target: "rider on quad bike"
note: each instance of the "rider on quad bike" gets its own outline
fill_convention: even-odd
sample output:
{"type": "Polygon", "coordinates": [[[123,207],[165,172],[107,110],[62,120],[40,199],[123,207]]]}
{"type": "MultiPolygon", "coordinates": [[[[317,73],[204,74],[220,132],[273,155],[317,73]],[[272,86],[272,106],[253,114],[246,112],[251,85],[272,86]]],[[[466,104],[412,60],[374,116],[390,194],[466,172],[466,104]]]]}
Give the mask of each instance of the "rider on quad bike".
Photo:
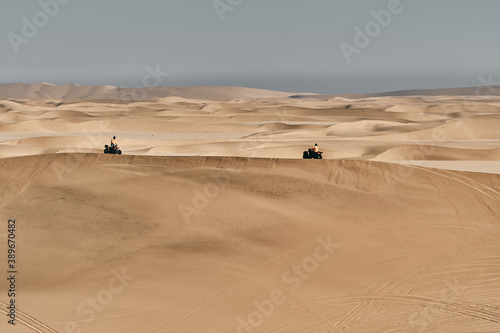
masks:
{"type": "Polygon", "coordinates": [[[105,145],[104,153],[107,154],[117,154],[121,155],[122,153],[122,151],[120,150],[116,140],[116,136],[112,136],[114,137],[111,140],[111,146],[105,145]]]}
{"type": "Polygon", "coordinates": [[[316,142],[313,148],[309,148],[308,150],[303,152],[303,159],[322,159],[322,152],[320,151],[317,143],[316,142]]]}

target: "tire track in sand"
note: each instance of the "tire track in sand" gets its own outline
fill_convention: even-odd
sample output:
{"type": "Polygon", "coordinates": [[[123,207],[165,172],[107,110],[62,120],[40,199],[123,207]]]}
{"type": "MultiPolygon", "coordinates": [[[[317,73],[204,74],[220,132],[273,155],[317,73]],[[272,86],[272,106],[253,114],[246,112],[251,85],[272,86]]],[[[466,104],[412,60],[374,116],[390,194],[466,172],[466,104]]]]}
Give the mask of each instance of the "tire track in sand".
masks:
{"type": "Polygon", "coordinates": [[[342,304],[354,302],[374,303],[387,303],[410,304],[426,304],[433,307],[439,308],[451,313],[457,313],[462,315],[500,324],[500,311],[498,308],[482,304],[467,302],[461,302],[445,301],[441,299],[416,295],[406,294],[402,294],[400,295],[377,295],[357,296],[335,297],[322,298],[300,302],[298,303],[309,303],[322,302],[334,304],[342,304]]]}
{"type": "MultiPolygon", "coordinates": [[[[37,319],[18,309],[16,309],[16,320],[33,330],[40,333],[46,333],[47,331],[51,333],[59,333],[47,325],[43,323],[37,319]]],[[[0,311],[1,312],[7,315],[9,313],[1,308],[0,311]]],[[[6,307],[9,305],[5,303],[0,301],[0,304],[6,307]]]]}
{"type": "Polygon", "coordinates": [[[242,284],[251,279],[258,274],[263,270],[267,269],[266,265],[267,266],[271,265],[277,260],[281,259],[285,254],[281,254],[277,256],[258,266],[257,265],[256,271],[245,278],[241,279],[232,285],[222,287],[201,299],[190,306],[184,310],[176,314],[172,317],[159,324],[153,328],[144,333],[162,332],[169,328],[173,325],[182,320],[204,308],[219,298],[230,292],[237,287],[242,284]]]}

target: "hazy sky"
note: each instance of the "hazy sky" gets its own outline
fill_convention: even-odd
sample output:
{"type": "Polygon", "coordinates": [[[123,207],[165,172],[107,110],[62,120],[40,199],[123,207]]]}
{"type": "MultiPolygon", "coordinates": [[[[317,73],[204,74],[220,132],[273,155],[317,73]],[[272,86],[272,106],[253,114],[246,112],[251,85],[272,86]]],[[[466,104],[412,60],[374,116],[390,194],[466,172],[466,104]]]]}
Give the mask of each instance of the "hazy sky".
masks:
{"type": "Polygon", "coordinates": [[[0,82],[37,82],[132,86],[148,85],[160,84],[170,86],[225,85],[243,86],[297,92],[344,93],[480,85],[478,77],[492,75],[493,83],[500,82],[500,0],[399,0],[363,0],[84,0],[83,0],[0,0],[0,82]],[[158,68],[162,73],[156,81],[148,72],[158,68]]]}

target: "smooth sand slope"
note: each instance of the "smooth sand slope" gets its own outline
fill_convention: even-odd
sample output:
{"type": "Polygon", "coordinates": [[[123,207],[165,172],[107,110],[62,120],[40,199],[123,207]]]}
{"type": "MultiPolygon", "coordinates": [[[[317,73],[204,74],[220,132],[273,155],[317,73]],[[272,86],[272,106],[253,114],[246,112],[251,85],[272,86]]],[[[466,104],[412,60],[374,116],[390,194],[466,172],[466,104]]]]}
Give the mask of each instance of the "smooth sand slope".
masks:
{"type": "MultiPolygon", "coordinates": [[[[184,333],[227,332],[249,333],[260,332],[500,332],[500,96],[429,96],[368,96],[353,98],[304,95],[288,97],[280,93],[219,88],[190,89],[184,97],[164,95],[141,101],[106,96],[102,87],[87,87],[87,98],[76,87],[10,85],[1,92],[10,97],[0,101],[0,219],[5,222],[0,230],[1,244],[7,243],[7,219],[16,218],[18,261],[18,321],[15,328],[5,322],[8,281],[0,278],[0,330],[8,332],[161,332],[184,333]],[[317,142],[324,153],[324,160],[301,160],[303,150],[317,142]],[[116,135],[124,155],[104,155],[102,151],[112,135],[116,135]]],[[[1,257],[6,260],[6,246],[1,257]]]]}
{"type": "MultiPolygon", "coordinates": [[[[1,160],[2,200],[1,219],[16,218],[18,231],[20,291],[18,301],[21,319],[43,332],[64,332],[75,326],[83,332],[341,332],[497,332],[500,325],[499,204],[500,176],[476,173],[456,172],[367,161],[319,161],[209,157],[188,157],[106,156],[102,154],[50,154],[1,160]],[[125,275],[123,283],[114,277],[125,275]]],[[[14,332],[31,332],[19,324],[14,332]]]]}

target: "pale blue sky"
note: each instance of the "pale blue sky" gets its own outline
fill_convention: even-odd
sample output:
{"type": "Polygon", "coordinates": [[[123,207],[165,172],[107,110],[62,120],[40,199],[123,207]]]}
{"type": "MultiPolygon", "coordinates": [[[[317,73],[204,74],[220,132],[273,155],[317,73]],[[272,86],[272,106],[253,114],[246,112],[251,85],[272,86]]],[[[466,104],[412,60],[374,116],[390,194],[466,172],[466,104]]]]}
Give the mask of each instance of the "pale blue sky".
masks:
{"type": "MultiPolygon", "coordinates": [[[[374,92],[403,89],[469,86],[480,84],[477,77],[492,74],[495,81],[500,81],[500,0],[400,0],[399,14],[391,14],[391,21],[371,38],[370,44],[353,53],[349,64],[340,47],[342,42],[355,46],[355,26],[363,30],[368,22],[375,20],[371,12],[387,9],[391,0],[243,0],[220,18],[211,0],[64,0],[57,13],[38,29],[37,33],[28,39],[23,33],[23,16],[32,24],[34,14],[43,24],[44,14],[40,3],[49,3],[57,0],[1,0],[0,8],[0,82],[37,82],[91,84],[110,84],[124,86],[140,86],[149,66],[171,74],[160,84],[174,86],[217,85],[233,85],[298,92],[341,93],[374,92]],[[16,53],[11,40],[14,34],[24,39],[16,53]]],[[[232,3],[228,0],[218,0],[222,3],[232,3]]]]}

